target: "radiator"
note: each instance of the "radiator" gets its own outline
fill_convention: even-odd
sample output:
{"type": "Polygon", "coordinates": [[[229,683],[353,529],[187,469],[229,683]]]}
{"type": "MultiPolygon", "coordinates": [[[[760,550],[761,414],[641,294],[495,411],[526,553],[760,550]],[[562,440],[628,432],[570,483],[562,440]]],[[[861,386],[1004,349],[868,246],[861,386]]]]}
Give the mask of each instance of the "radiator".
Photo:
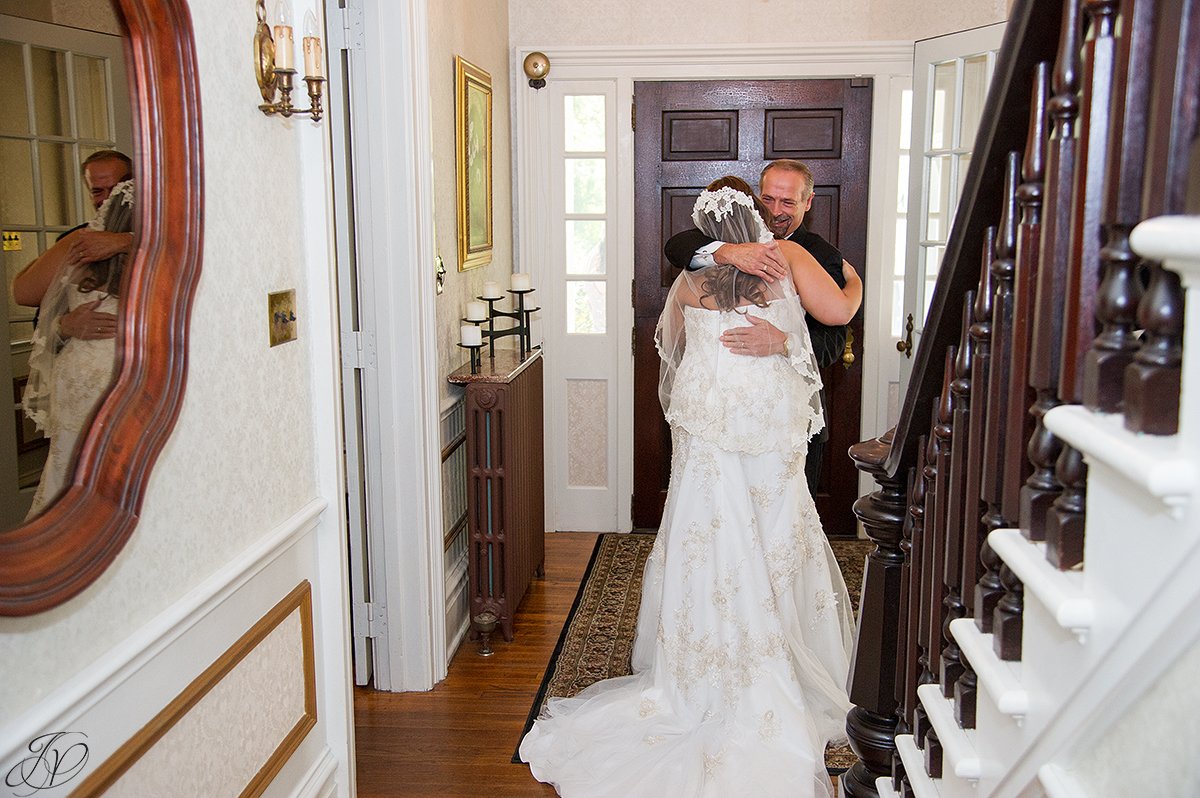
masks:
{"type": "Polygon", "coordinates": [[[498,349],[493,360],[484,356],[481,373],[473,375],[465,368],[454,372],[449,381],[465,385],[467,472],[468,567],[470,612],[473,619],[485,610],[496,614],[505,641],[513,640],[513,618],[534,576],[544,575],[544,526],[543,365],[539,349],[521,361],[517,353],[498,349]]]}

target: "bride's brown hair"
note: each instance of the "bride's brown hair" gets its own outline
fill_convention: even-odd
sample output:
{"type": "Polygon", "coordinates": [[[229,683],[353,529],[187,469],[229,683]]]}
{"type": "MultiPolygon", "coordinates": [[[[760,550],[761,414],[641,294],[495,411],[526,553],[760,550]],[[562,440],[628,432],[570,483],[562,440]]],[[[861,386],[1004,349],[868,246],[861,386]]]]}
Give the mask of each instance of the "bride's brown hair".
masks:
{"type": "MultiPolygon", "coordinates": [[[[702,298],[713,297],[718,309],[723,311],[736,310],[742,300],[747,300],[757,307],[764,308],[768,304],[764,294],[764,282],[760,277],[739,272],[735,267],[724,269],[709,269],[701,284],[702,298]]],[[[768,209],[754,193],[749,184],[736,176],[728,175],[711,182],[705,190],[714,191],[724,188],[731,188],[750,197],[761,219],[766,225],[770,215],[768,209]]]]}

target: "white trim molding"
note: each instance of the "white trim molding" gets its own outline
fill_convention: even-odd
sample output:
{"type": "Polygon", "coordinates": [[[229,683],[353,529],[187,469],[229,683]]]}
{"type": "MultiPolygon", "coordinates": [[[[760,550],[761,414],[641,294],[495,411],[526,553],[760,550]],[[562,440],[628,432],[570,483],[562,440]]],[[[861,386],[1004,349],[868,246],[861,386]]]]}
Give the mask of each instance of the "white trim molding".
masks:
{"type": "MultiPolygon", "coordinates": [[[[250,547],[66,683],[43,698],[29,710],[0,725],[0,771],[7,773],[18,759],[28,755],[28,742],[41,735],[64,731],[86,734],[90,765],[95,769],[141,730],[252,626],[306,579],[313,585],[312,610],[318,617],[330,603],[321,599],[321,536],[327,501],[314,498],[250,547]]],[[[347,744],[342,723],[345,673],[332,673],[316,658],[317,725],[303,739],[268,789],[288,791],[315,762],[332,754],[323,780],[350,787],[348,775],[342,768],[353,769],[353,760],[342,763],[339,754],[347,744]]],[[[315,652],[336,648],[344,656],[346,641],[328,639],[337,626],[326,622],[324,631],[314,618],[315,652]]]]}
{"type": "Polygon", "coordinates": [[[355,149],[361,292],[365,314],[376,333],[376,395],[365,397],[368,435],[367,452],[368,520],[373,558],[381,558],[386,578],[376,609],[383,619],[384,636],[378,643],[374,685],[383,690],[427,690],[444,677],[447,667],[444,603],[443,528],[440,491],[439,394],[434,297],[433,164],[429,82],[427,0],[402,3],[370,3],[365,6],[365,42],[361,75],[389,75],[388,81],[358,79],[353,88],[362,92],[355,149]]]}

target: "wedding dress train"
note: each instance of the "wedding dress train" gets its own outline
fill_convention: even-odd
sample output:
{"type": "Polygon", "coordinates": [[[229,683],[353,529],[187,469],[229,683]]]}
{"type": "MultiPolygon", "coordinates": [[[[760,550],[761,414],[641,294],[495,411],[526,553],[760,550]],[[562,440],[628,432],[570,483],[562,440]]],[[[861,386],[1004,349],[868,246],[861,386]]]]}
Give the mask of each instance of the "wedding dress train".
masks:
{"type": "MultiPolygon", "coordinates": [[[[568,797],[758,798],[832,795],[823,757],[826,741],[843,739],[848,701],[845,690],[851,634],[851,604],[804,479],[805,444],[822,421],[811,392],[816,376],[810,350],[789,357],[742,357],[725,350],[717,338],[724,328],[748,323],[743,314],[687,307],[683,314],[689,350],[678,367],[668,419],[672,426],[672,474],[662,524],[647,564],[633,656],[634,675],[598,682],[571,699],[552,699],[519,748],[535,776],[568,797]]],[[[785,316],[803,312],[795,297],[748,310],[784,328],[785,316]]]]}

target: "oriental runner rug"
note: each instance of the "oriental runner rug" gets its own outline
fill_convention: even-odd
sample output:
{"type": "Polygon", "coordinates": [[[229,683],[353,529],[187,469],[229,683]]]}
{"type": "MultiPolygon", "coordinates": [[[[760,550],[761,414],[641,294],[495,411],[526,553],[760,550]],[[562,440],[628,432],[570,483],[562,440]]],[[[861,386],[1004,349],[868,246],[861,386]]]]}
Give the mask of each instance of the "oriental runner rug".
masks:
{"type": "MultiPolygon", "coordinates": [[[[640,598],[644,566],[654,542],[654,533],[605,534],[599,536],[579,589],[530,711],[521,738],[531,727],[549,697],[571,697],[596,681],[630,674],[630,660],[640,598]]],[[[859,600],[865,557],[875,546],[871,541],[849,540],[831,540],[831,545],[843,574],[856,614],[859,600]]],[[[844,772],[857,759],[846,745],[826,749],[826,766],[832,776],[844,772]]],[[[523,762],[515,751],[512,762],[523,762]]]]}

